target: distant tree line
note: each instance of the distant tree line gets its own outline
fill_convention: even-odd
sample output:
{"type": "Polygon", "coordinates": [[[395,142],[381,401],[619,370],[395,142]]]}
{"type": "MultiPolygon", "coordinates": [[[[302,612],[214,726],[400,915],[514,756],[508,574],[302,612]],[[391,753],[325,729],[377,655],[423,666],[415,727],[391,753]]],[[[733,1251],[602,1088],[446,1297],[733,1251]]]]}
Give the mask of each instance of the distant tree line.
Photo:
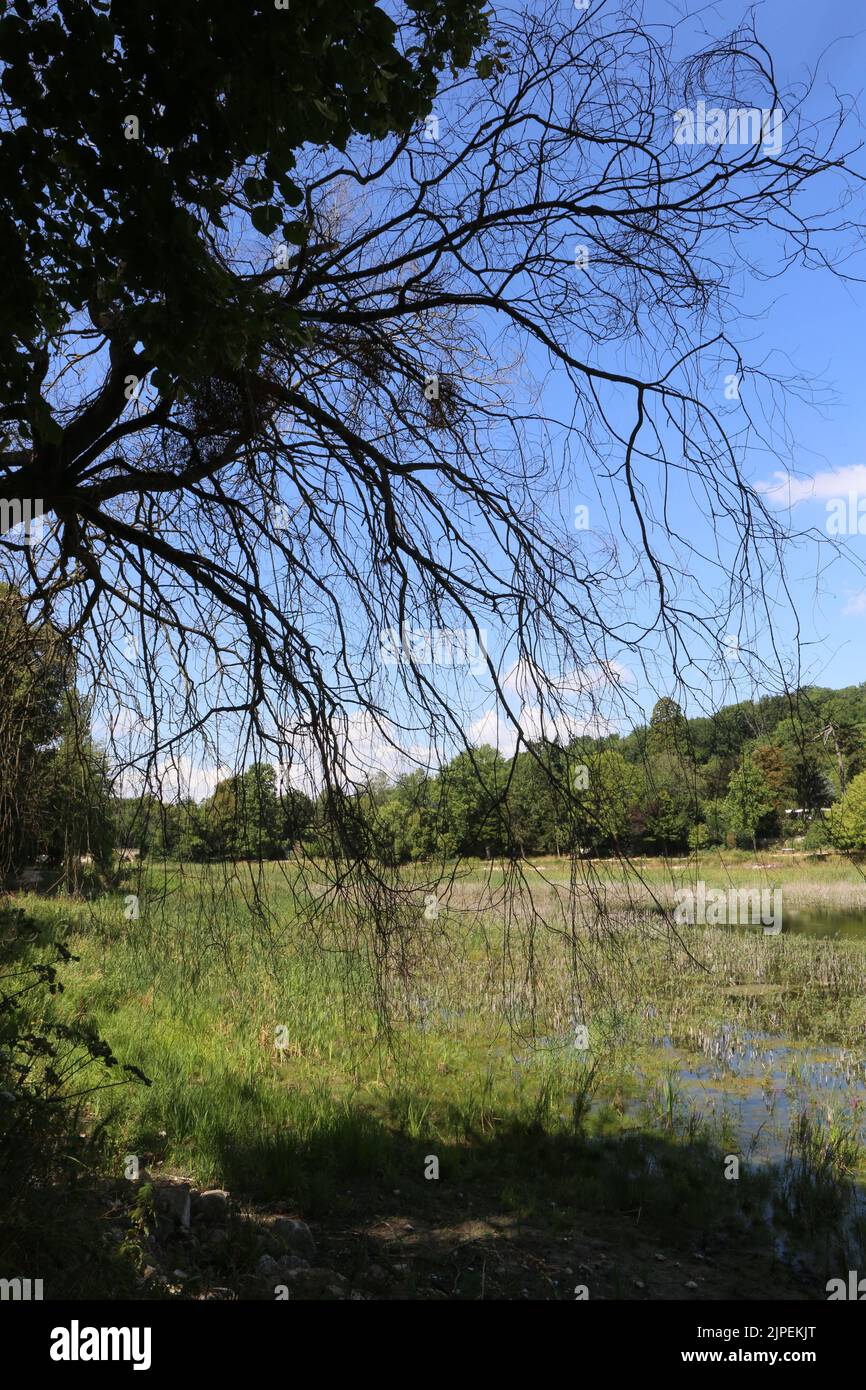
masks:
{"type": "MultiPolygon", "coordinates": [[[[512,857],[615,852],[667,854],[716,845],[747,847],[793,833],[805,833],[807,846],[835,839],[850,849],[860,829],[839,816],[858,791],[863,801],[863,841],[866,845],[866,684],[837,691],[817,688],[730,705],[711,717],[687,718],[673,699],[659,699],[648,724],[623,735],[574,739],[566,744],[539,741],[507,758],[489,746],[462,751],[435,775],[420,769],[394,779],[381,776],[355,795],[354,833],[365,849],[391,865],[444,856],[512,857]]],[[[331,853],[326,798],[279,790],[273,767],[258,762],[243,773],[220,781],[207,801],[169,804],[137,799],[117,804],[118,833],[145,854],[201,861],[242,858],[281,858],[299,849],[313,855],[331,853]]]]}
{"type": "Polygon", "coordinates": [[[151,796],[127,798],[117,802],[115,813],[119,846],[150,856],[198,862],[231,859],[277,859],[289,855],[308,831],[314,817],[315,802],[296,790],[278,791],[275,768],[266,762],[257,762],[244,772],[217,782],[213,795],[201,802],[188,798],[168,803],[151,796]]]}
{"type": "Polygon", "coordinates": [[[716,845],[749,847],[802,829],[807,845],[834,844],[844,850],[866,849],[866,683],[837,691],[817,688],[727,706],[711,717],[687,718],[673,698],[659,699],[648,723],[622,735],[526,744],[510,758],[488,746],[463,750],[436,773],[418,769],[392,780],[382,775],[347,798],[340,844],[333,844],[333,792],[316,796],[278,786],[275,768],[261,761],[219,782],[208,799],[167,802],[151,797],[113,798],[106,758],[90,736],[90,712],[76,690],[74,650],[49,624],[33,624],[16,589],[0,586],[0,868],[4,878],[33,861],[64,868],[69,876],[83,857],[107,869],[119,847],[153,857],[197,861],[283,858],[299,850],[314,856],[363,852],[392,865],[444,856],[511,857],[579,853],[669,854],[716,845]]]}

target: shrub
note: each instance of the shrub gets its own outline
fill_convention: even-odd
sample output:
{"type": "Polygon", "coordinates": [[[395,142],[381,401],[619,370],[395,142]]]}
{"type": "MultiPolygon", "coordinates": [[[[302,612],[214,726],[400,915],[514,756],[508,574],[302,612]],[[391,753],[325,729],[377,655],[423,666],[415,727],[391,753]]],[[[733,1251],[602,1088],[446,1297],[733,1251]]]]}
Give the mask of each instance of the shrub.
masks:
{"type": "Polygon", "coordinates": [[[149,1086],[150,1080],[134,1065],[119,1066],[118,1060],[92,1024],[82,1020],[69,1024],[51,1018],[50,998],[63,990],[57,967],[77,960],[63,943],[51,942],[52,960],[28,960],[29,950],[38,940],[38,927],[22,910],[0,905],[0,1194],[0,1206],[7,1221],[27,1194],[76,1171],[78,1115],[88,1096],[107,1086],[123,1084],[133,1078],[149,1086]],[[107,1080],[93,1073],[98,1063],[109,1072],[116,1068],[128,1076],[107,1080]]]}

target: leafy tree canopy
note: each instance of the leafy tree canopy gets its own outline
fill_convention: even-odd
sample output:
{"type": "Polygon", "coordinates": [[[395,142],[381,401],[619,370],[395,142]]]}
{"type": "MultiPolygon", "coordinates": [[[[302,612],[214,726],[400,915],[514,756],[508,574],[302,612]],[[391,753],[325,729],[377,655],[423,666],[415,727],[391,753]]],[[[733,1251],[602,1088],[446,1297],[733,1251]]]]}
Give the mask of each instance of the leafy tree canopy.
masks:
{"type": "MultiPolygon", "coordinates": [[[[252,0],[208,7],[197,0],[158,0],[144,7],[121,0],[16,0],[0,22],[0,85],[12,119],[0,135],[0,220],[6,275],[1,370],[8,395],[31,396],[41,357],[40,343],[85,311],[96,324],[123,323],[123,339],[115,350],[139,376],[156,366],[161,382],[200,380],[218,370],[256,365],[261,344],[273,328],[274,305],[260,286],[233,276],[205,233],[245,226],[301,244],[309,231],[302,211],[303,191],[292,175],[300,146],[344,146],[353,133],[378,137],[407,129],[430,109],[438,74],[446,64],[464,65],[487,34],[487,23],[479,0],[410,0],[397,21],[379,4],[349,5],[343,0],[252,0]]],[[[56,443],[61,433],[44,407],[27,423],[43,441],[56,443]]],[[[298,330],[299,319],[288,306],[282,310],[286,331],[298,330]]]]}

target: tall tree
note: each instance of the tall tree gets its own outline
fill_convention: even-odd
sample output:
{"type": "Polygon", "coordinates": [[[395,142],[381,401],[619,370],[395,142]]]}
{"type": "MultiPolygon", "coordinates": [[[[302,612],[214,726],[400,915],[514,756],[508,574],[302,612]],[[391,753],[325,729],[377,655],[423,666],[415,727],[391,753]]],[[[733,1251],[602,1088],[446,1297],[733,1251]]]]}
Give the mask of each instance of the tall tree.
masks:
{"type": "Polygon", "coordinates": [[[727,827],[736,837],[751,843],[762,828],[762,824],[774,812],[776,803],[774,790],[768,782],[765,772],[752,754],[744,759],[731,776],[728,793],[724,804],[727,827]]]}
{"type": "MultiPolygon", "coordinates": [[[[756,235],[778,268],[821,262],[829,273],[847,230],[845,144],[835,102],[825,122],[804,118],[798,94],[779,91],[765,49],[748,25],[686,53],[679,30],[662,39],[634,4],[531,6],[488,21],[473,0],[416,0],[387,7],[318,0],[205,7],[187,0],[140,6],[96,0],[19,0],[0,22],[0,223],[7,274],[0,502],[39,501],[50,520],[47,537],[27,546],[10,526],[0,544],[0,568],[77,643],[81,674],[107,716],[122,704],[156,774],[208,738],[237,762],[290,761],[318,802],[334,853],[358,855],[368,846],[356,793],[370,759],[427,747],[442,761],[476,739],[477,682],[486,681],[500,724],[522,745],[594,723],[600,692],[622,696],[611,651],[641,659],[650,633],[679,666],[691,641],[696,664],[715,662],[736,619],[761,611],[763,573],[779,554],[786,528],[748,481],[749,398],[779,386],[741,343],[732,289],[756,235]],[[755,105],[782,119],[783,150],[756,131],[746,145],[682,143],[682,111],[708,96],[731,109],[755,105]],[[708,596],[688,575],[691,555],[715,555],[725,591],[708,596]],[[695,528],[673,537],[667,503],[671,483],[694,502],[695,528]],[[826,175],[844,210],[820,206],[826,175]],[[519,690],[486,644],[489,626],[519,690]],[[737,403],[724,396],[725,373],[738,382],[737,403]],[[571,502],[593,496],[571,525],[571,502]],[[541,399],[551,368],[558,389],[541,399]]],[[[380,875],[364,873],[365,893],[394,896],[380,875]]]]}
{"type": "Polygon", "coordinates": [[[40,855],[71,873],[77,858],[89,853],[107,866],[114,837],[105,760],[94,746],[89,733],[89,710],[76,693],[74,657],[69,642],[49,623],[36,624],[28,620],[24,600],[16,589],[0,584],[0,878],[40,855]]]}

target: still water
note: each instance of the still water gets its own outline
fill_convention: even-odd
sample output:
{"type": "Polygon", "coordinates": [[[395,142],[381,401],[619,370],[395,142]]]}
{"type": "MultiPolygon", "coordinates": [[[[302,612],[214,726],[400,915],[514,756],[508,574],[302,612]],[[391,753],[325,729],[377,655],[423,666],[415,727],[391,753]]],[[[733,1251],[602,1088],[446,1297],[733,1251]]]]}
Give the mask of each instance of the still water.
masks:
{"type": "Polygon", "coordinates": [[[857,939],[866,941],[866,913],[858,911],[817,911],[813,909],[806,911],[785,911],[783,931],[787,933],[811,935],[817,937],[839,939],[857,939]]]}

